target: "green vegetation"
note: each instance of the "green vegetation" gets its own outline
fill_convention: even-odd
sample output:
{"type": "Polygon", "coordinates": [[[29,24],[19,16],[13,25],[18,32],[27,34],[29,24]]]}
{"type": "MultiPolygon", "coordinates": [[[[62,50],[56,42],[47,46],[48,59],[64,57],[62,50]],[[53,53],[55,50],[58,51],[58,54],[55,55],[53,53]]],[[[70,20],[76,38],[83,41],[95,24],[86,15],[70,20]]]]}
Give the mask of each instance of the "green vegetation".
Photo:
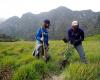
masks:
{"type": "Polygon", "coordinates": [[[0,80],[43,80],[43,79],[51,76],[52,77],[51,75],[60,75],[62,72],[64,75],[64,79],[67,80],[100,80],[100,45],[100,35],[96,35],[98,36],[88,37],[83,43],[83,45],[85,49],[86,55],[88,62],[88,64],[84,64],[80,62],[79,56],[76,51],[74,51],[72,57],[71,55],[70,63],[69,65],[65,65],[67,66],[63,69],[60,69],[60,65],[59,62],[64,58],[62,54],[67,47],[65,43],[62,41],[50,41],[50,45],[49,52],[51,56],[51,60],[46,64],[42,58],[42,56],[38,61],[38,59],[32,56],[32,51],[33,51],[35,46],[35,42],[22,41],[16,42],[0,42],[0,80]],[[5,74],[6,72],[6,76],[5,74]]]}
{"type": "Polygon", "coordinates": [[[100,64],[88,64],[88,65],[77,63],[78,64],[73,63],[75,64],[70,64],[70,65],[67,69],[66,67],[65,76],[65,80],[100,80],[100,76],[99,78],[100,74],[99,76],[100,72],[100,64]]]}
{"type": "Polygon", "coordinates": [[[92,38],[91,36],[85,39],[88,41],[88,40],[91,41],[97,41],[95,40],[100,41],[100,35],[94,35],[92,38]]]}
{"type": "Polygon", "coordinates": [[[5,35],[6,34],[0,34],[0,42],[13,42],[19,40],[17,38],[5,35]]]}

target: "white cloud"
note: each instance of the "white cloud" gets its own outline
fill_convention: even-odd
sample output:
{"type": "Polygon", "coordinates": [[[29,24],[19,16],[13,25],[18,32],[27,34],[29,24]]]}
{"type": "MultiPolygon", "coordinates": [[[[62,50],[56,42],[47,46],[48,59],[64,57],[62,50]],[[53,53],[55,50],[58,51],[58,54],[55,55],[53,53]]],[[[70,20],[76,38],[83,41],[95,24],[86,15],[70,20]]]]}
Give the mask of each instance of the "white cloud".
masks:
{"type": "Polygon", "coordinates": [[[52,9],[56,8],[60,6],[65,6],[73,10],[81,10],[92,9],[94,11],[100,11],[100,7],[99,5],[100,1],[98,0],[0,0],[0,17],[3,17],[7,18],[11,16],[20,16],[24,13],[28,12],[37,13],[35,14],[42,12],[48,11],[52,9]]]}

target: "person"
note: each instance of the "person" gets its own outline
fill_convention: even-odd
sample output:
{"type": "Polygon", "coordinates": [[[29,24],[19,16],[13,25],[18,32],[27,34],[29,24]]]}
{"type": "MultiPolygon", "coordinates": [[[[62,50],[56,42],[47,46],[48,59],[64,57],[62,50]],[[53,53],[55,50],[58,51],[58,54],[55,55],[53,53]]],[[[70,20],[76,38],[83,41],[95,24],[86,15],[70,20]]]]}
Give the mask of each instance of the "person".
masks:
{"type": "Polygon", "coordinates": [[[77,21],[72,21],[72,25],[70,26],[72,26],[68,31],[68,40],[74,47],[77,51],[79,55],[81,60],[83,63],[87,63],[85,56],[85,53],[82,45],[82,41],[84,41],[84,31],[80,28],[79,27],[79,22],[77,21]]]}
{"type": "Polygon", "coordinates": [[[39,58],[42,53],[44,59],[47,60],[48,54],[48,48],[49,46],[48,39],[49,41],[48,36],[48,31],[50,24],[50,20],[46,19],[47,20],[44,20],[42,27],[39,28],[36,33],[36,49],[34,53],[34,55],[38,57],[39,58]]]}

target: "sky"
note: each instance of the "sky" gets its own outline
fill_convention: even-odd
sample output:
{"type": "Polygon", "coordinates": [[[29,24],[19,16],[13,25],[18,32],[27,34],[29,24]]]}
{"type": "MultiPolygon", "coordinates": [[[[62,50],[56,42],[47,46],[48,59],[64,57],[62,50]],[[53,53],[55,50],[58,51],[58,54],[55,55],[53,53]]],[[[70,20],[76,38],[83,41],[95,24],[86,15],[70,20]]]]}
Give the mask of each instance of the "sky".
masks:
{"type": "Polygon", "coordinates": [[[47,12],[58,7],[63,6],[72,10],[74,11],[78,10],[76,11],[91,9],[92,11],[99,12],[100,10],[100,0],[0,0],[0,18],[5,18],[5,19],[10,17],[15,16],[21,17],[24,13],[31,12],[35,14],[38,14],[42,12],[47,12]]]}

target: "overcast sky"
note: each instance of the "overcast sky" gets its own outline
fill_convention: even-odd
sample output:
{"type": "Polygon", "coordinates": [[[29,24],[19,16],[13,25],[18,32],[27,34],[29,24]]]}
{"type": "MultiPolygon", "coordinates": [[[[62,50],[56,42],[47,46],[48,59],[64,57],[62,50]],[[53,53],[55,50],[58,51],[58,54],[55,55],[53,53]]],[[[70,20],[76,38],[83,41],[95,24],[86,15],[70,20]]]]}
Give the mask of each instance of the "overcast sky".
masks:
{"type": "Polygon", "coordinates": [[[17,16],[21,17],[22,15],[23,14],[29,12],[31,12],[37,14],[41,12],[46,12],[52,9],[54,9],[60,6],[64,6],[72,10],[85,10],[90,9],[97,12],[100,11],[100,0],[0,0],[0,18],[8,18],[12,16],[17,16]]]}

